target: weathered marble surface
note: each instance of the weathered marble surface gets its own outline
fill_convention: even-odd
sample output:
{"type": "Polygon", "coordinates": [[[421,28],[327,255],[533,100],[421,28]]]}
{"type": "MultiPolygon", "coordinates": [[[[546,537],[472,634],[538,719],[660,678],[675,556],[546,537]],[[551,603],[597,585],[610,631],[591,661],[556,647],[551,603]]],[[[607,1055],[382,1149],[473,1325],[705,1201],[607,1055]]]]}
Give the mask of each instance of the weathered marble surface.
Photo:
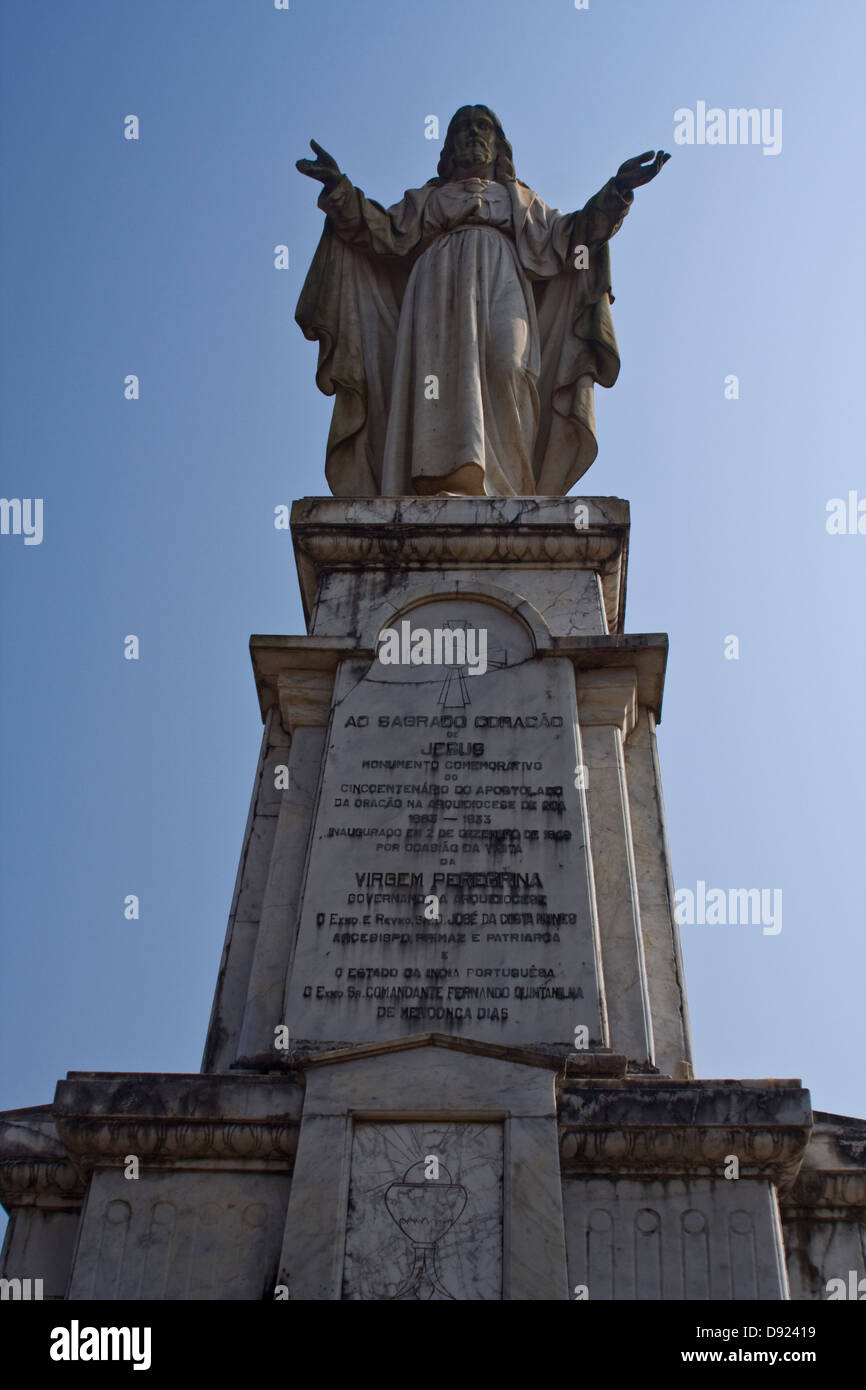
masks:
{"type": "Polygon", "coordinates": [[[202,1066],[205,1071],[217,1071],[230,1064],[239,1049],[239,1022],[249,995],[256,991],[250,980],[263,916],[272,909],[270,901],[266,902],[268,875],[272,862],[282,862],[286,856],[282,844],[274,851],[282,805],[282,796],[275,786],[275,769],[288,763],[291,737],[272,712],[267,712],[259,758],[214,998],[202,1066]]]}
{"type": "Polygon", "coordinates": [[[632,840],[637,881],[647,989],[656,1064],[662,1074],[683,1080],[693,1074],[693,1053],[680,940],[674,920],[675,892],[661,781],[656,734],[656,717],[651,706],[639,706],[635,726],[624,747],[632,840]]]}
{"type": "Polygon", "coordinates": [[[796,1081],[672,1081],[631,1077],[620,1081],[568,1080],[560,1092],[559,1123],[570,1284],[588,1299],[740,1300],[788,1298],[788,1290],[776,1192],[790,1188],[805,1154],[812,1122],[808,1095],[796,1081]],[[729,1162],[736,1157],[738,1177],[729,1162]]]}
{"type": "Polygon", "coordinates": [[[577,688],[578,706],[592,840],[595,891],[611,1037],[634,1064],[652,1066],[655,1060],[630,812],[630,803],[624,756],[624,742],[634,730],[637,708],[637,672],[632,668],[587,671],[579,675],[577,688]]]}
{"type": "MultiPolygon", "coordinates": [[[[471,763],[529,761],[539,730],[476,728],[480,691],[496,691],[500,715],[533,704],[532,714],[562,718],[561,737],[574,747],[548,753],[557,775],[542,786],[561,786],[564,813],[547,812],[541,833],[571,835],[575,852],[567,867],[585,880],[585,909],[576,897],[584,941],[597,898],[605,923],[601,970],[614,986],[605,1005],[603,982],[596,986],[601,1024],[575,1017],[556,1033],[557,1046],[568,1049],[576,1026],[586,1023],[595,1043],[607,1042],[643,1067],[654,1062],[649,976],[665,981],[654,1005],[664,1011],[662,1068],[670,1074],[687,1074],[691,1063],[680,981],[672,967],[679,951],[672,911],[656,881],[667,861],[656,764],[644,759],[639,785],[648,811],[641,835],[641,871],[652,886],[653,938],[660,961],[646,962],[631,817],[634,807],[627,758],[635,727],[659,715],[667,647],[664,637],[610,635],[606,628],[621,621],[629,511],[618,499],[411,499],[307,500],[293,508],[293,532],[311,637],[252,638],[253,661],[267,731],[206,1052],[205,1066],[267,1066],[277,1025],[288,1025],[294,1049],[317,1039],[328,1046],[357,1036],[335,1026],[348,1004],[313,999],[342,987],[319,970],[319,914],[353,917],[348,901],[331,903],[333,885],[346,874],[415,869],[419,839],[431,835],[430,822],[400,823],[408,814],[428,818],[435,797],[414,808],[335,806],[346,771],[368,784],[374,768],[352,770],[369,744],[372,760],[415,759],[432,742],[485,746],[485,759],[451,754],[453,785],[472,785],[456,780],[471,763]],[[491,660],[510,662],[479,677],[448,678],[447,672],[374,670],[378,635],[389,624],[470,621],[491,629],[491,660]],[[590,690],[600,684],[631,689],[620,730],[597,722],[590,690]],[[454,730],[429,725],[430,740],[378,720],[411,713],[452,718],[454,730]],[[323,846],[323,832],[351,830],[392,832],[397,851],[370,836],[323,846]],[[588,796],[593,884],[579,864],[588,796]],[[273,770],[280,762],[289,767],[289,788],[273,792],[273,770]],[[574,716],[575,682],[585,713],[583,734],[574,716]],[[318,788],[323,746],[332,750],[322,789],[318,788]],[[331,822],[312,829],[315,805],[331,822]],[[328,903],[312,903],[320,884],[327,885],[328,903]],[[580,768],[589,776],[588,788],[573,786],[580,768]],[[601,745],[615,739],[610,769],[601,745]],[[412,863],[401,850],[414,835],[412,863]],[[340,728],[350,717],[371,722],[340,728]],[[510,637],[494,632],[510,621],[510,637]],[[454,697],[475,702],[456,709],[454,697]]],[[[437,871],[471,866],[497,868],[545,858],[524,839],[491,856],[489,842],[457,842],[461,863],[436,864],[437,871]]],[[[431,833],[533,832],[535,813],[518,806],[516,824],[471,825],[437,818],[431,833]]],[[[398,962],[398,969],[460,968],[459,963],[426,959],[398,962]]],[[[371,958],[328,963],[327,970],[387,967],[371,958]]],[[[443,1026],[443,1018],[405,1017],[404,1027],[443,1026]]],[[[523,1031],[527,1043],[541,1042],[552,1033],[523,1031]]],[[[584,979],[569,984],[587,994],[584,979]]]]}
{"type": "MultiPolygon", "coordinates": [[[[694,1081],[655,739],[668,645],[662,636],[621,634],[628,509],[614,499],[589,500],[587,530],[574,530],[569,505],[416,499],[406,503],[309,501],[296,510],[296,545],[313,637],[254,637],[250,646],[265,730],[201,1077],[70,1073],[52,1105],[0,1115],[0,1194],[11,1215],[0,1271],[5,1278],[43,1278],[46,1297],[271,1298],[276,1284],[290,1299],[388,1299],[396,1292],[466,1299],[565,1300],[586,1280],[590,1298],[785,1297],[774,1195],[781,1201],[793,1298],[826,1298],[828,1279],[865,1279],[866,1129],[862,1121],[812,1113],[797,1081],[694,1081]],[[477,743],[528,762],[540,739],[563,795],[569,840],[540,840],[542,873],[560,873],[558,854],[568,847],[571,898],[584,894],[575,934],[557,945],[567,955],[591,937],[599,943],[595,979],[607,986],[607,1048],[569,1053],[571,1034],[557,1029],[553,1054],[532,1048],[535,1031],[503,1030],[486,1043],[473,1031],[400,1038],[399,1029],[334,1052],[326,1035],[307,1053],[285,982],[315,955],[316,919],[298,936],[307,868],[329,892],[352,868],[354,850],[308,855],[326,749],[348,730],[346,758],[394,758],[424,742],[477,743]],[[472,723],[455,731],[338,724],[368,694],[367,718],[427,698],[432,672],[381,671],[366,689],[380,627],[391,618],[447,615],[455,605],[477,621],[482,613],[498,645],[519,659],[463,681],[472,723]],[[467,1205],[437,1245],[434,1269],[376,1195],[396,1182],[414,1202],[417,1153],[443,1148],[449,1177],[435,1202],[467,1205]],[[565,713],[561,730],[473,725],[492,688],[512,712],[523,698],[565,713]],[[292,1032],[287,1050],[274,1049],[274,1024],[284,1020],[292,1032]],[[576,764],[588,775],[588,788],[564,792],[576,764]],[[141,1161],[137,1181],[122,1176],[129,1154],[141,1161]],[[741,1164],[738,1180],[723,1177],[729,1154],[741,1164]],[[289,768],[286,788],[274,785],[279,767],[289,768]]],[[[401,808],[349,806],[364,829],[401,808]]],[[[437,967],[454,968],[451,944],[436,943],[437,967]]],[[[507,965],[523,948],[495,943],[507,965]]],[[[444,751],[439,761],[472,760],[476,755],[444,751]]],[[[523,830],[538,812],[520,809],[523,830]]]]}
{"type": "Polygon", "coordinates": [[[769,1181],[745,1180],[730,1182],[702,1179],[612,1180],[587,1178],[565,1182],[564,1197],[571,1288],[590,1300],[779,1300],[788,1296],[775,1193],[769,1181]]]}
{"type": "MultiPolygon", "coordinates": [[[[675,1081],[623,1075],[624,1057],[577,1053],[564,1076],[554,1059],[524,1050],[424,1034],[389,1045],[370,1044],[305,1060],[306,1092],[297,1076],[152,1076],[76,1073],[59,1085],[56,1105],[0,1116],[0,1191],[13,1216],[3,1253],[2,1277],[44,1279],[46,1297],[262,1299],[280,1285],[290,1299],[490,1298],[593,1299],[775,1299],[787,1297],[775,1192],[780,1194],[792,1298],[825,1299],[832,1279],[861,1291],[866,1197],[866,1124],[830,1114],[811,1116],[808,1097],[796,1081],[675,1081]],[[442,1181],[473,1196],[473,1222],[462,1228],[463,1212],[438,1242],[433,1265],[390,1217],[402,1243],[385,1225],[379,1197],[394,1182],[412,1189],[415,1163],[431,1154],[445,1160],[442,1181]],[[86,1187],[71,1281],[67,1280],[76,1212],[86,1187]],[[141,1162],[138,1180],[123,1177],[124,1161],[134,1152],[141,1162]],[[731,1154],[739,1157],[739,1179],[722,1176],[731,1154]]],[[[434,1199],[456,1209],[461,1194],[434,1199]]]]}
{"type": "Polygon", "coordinates": [[[388,614],[374,610],[394,596],[392,608],[416,597],[429,596],[439,579],[446,576],[453,590],[481,583],[496,587],[510,603],[516,591],[543,616],[552,636],[623,631],[629,523],[629,503],[617,498],[415,498],[392,500],[306,498],[293,504],[291,524],[300,584],[311,636],[347,635],[368,646],[388,614]],[[412,590],[400,590],[409,580],[412,590]]]}
{"type": "Polygon", "coordinates": [[[503,1176],[503,1125],[444,1121],[437,1124],[360,1122],[354,1126],[342,1298],[350,1300],[427,1301],[469,1300],[498,1301],[502,1298],[503,1176]]]}
{"type": "Polygon", "coordinates": [[[427,632],[462,623],[486,634],[489,665],[484,674],[461,676],[454,667],[386,665],[379,660],[344,662],[336,685],[328,748],[303,894],[303,908],[284,1008],[299,1046],[387,1038],[431,1028],[487,1039],[572,1049],[575,1026],[587,1027],[589,1046],[606,1042],[583,792],[574,785],[579,757],[573,671],[566,660],[535,661],[532,637],[518,619],[491,605],[468,599],[426,603],[410,610],[411,628],[427,632]]]}
{"type": "Polygon", "coordinates": [[[10,1215],[0,1259],[0,1278],[41,1280],[44,1300],[57,1300],[65,1297],[86,1183],[58,1135],[51,1106],[40,1106],[0,1112],[0,1199],[10,1215]]]}
{"type": "Polygon", "coordinates": [[[69,1290],[69,1299],[256,1300],[273,1296],[280,1232],[288,1199],[290,1179],[258,1173],[143,1172],[137,1182],[126,1181],[119,1170],[93,1173],[69,1290]]]}
{"type": "Polygon", "coordinates": [[[294,1299],[384,1298],[390,1285],[400,1289],[407,1276],[405,1245],[397,1245],[377,1205],[378,1217],[369,1217],[366,1203],[376,1204],[376,1185],[390,1185],[405,1153],[406,1168],[418,1160],[418,1143],[442,1143],[451,1178],[467,1189],[466,1221],[456,1221],[441,1264],[442,1284],[454,1298],[563,1300],[567,1297],[561,1187],[556,1156],[555,1062],[535,1056],[530,1063],[513,1060],[521,1054],[490,1055],[484,1044],[426,1035],[409,1040],[320,1056],[308,1065],[304,1110],[279,1274],[294,1299]],[[503,1218],[497,1234],[492,1223],[499,1201],[499,1172],[503,1218]],[[383,1129],[383,1139],[367,1133],[368,1123],[383,1129]],[[501,1294],[495,1291],[501,1251],[501,1294]]]}
{"type": "Polygon", "coordinates": [[[724,1177],[728,1155],[737,1156],[740,1176],[770,1181],[784,1191],[793,1183],[805,1154],[811,1128],[810,1096],[797,1079],[674,1081],[666,1078],[631,1076],[619,1079],[567,1077],[559,1092],[560,1157],[564,1176],[644,1177],[651,1175],[724,1177]]]}
{"type": "Polygon", "coordinates": [[[78,1170],[89,1178],[69,1286],[69,1299],[257,1299],[271,1297],[298,1133],[302,1090],[292,1077],[140,1075],[75,1073],[59,1085],[54,1111],[58,1131],[78,1170]],[[129,1155],[138,1159],[138,1177],[127,1177],[129,1155]]]}
{"type": "Polygon", "coordinates": [[[797,1180],[782,1196],[781,1210],[792,1299],[808,1300],[849,1297],[856,1291],[857,1301],[866,1301],[866,1120],[815,1112],[813,1132],[797,1180]]]}

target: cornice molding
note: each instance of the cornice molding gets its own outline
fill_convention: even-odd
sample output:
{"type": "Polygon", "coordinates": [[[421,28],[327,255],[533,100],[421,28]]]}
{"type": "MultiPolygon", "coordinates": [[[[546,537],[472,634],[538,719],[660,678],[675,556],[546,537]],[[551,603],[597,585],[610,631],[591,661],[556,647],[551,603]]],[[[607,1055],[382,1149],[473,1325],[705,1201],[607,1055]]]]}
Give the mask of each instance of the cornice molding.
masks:
{"type": "Polygon", "coordinates": [[[749,1082],[681,1081],[630,1078],[620,1083],[569,1080],[559,1094],[560,1157],[564,1177],[638,1178],[703,1177],[722,1178],[728,1156],[735,1155],[739,1162],[739,1178],[767,1178],[783,1189],[791,1186],[801,1166],[812,1129],[808,1093],[796,1082],[749,1082]]]}
{"type": "Polygon", "coordinates": [[[308,620],[314,606],[321,575],[329,570],[377,567],[392,569],[463,569],[556,567],[589,570],[600,575],[608,624],[611,632],[620,632],[623,626],[629,526],[629,503],[619,498],[472,498],[444,499],[417,497],[364,499],[308,498],[293,503],[291,527],[305,612],[308,620]],[[579,502],[587,507],[586,526],[575,527],[575,507],[579,502]]]}

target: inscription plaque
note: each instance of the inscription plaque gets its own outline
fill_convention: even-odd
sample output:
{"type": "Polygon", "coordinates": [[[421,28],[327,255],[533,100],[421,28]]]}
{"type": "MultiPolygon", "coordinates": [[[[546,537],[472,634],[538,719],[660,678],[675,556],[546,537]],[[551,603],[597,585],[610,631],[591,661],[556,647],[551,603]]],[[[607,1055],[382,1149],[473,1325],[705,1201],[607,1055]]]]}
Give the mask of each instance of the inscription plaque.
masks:
{"type": "Polygon", "coordinates": [[[579,1026],[590,1045],[602,1043],[595,926],[573,669],[566,659],[537,658],[531,633],[521,619],[489,602],[457,598],[431,601],[394,620],[404,659],[414,651],[420,661],[344,660],[337,676],[327,751],[310,844],[296,948],[290,971],[285,1013],[294,1041],[352,1043],[431,1030],[571,1050],[579,1026]],[[475,664],[449,662],[435,635],[462,629],[475,664]]]}

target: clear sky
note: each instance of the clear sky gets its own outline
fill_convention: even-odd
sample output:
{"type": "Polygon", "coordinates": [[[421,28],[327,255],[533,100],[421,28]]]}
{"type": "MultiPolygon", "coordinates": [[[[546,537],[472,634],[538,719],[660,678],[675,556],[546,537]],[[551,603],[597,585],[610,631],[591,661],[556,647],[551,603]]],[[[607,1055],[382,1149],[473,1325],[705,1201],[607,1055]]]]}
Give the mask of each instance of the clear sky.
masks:
{"type": "Polygon", "coordinates": [[[271,524],[275,505],[327,492],[322,465],[331,405],[314,387],[315,350],[293,322],[294,305],[321,226],[316,186],[293,169],[314,135],[364,190],[386,205],[433,175],[442,143],[425,139],[425,118],[481,101],[497,110],[513,145],[518,175],[554,207],[579,208],[630,155],[663,146],[674,158],[637,200],[612,248],[616,326],[624,368],[615,388],[597,393],[599,455],[581,490],[630,499],[632,514],[627,630],[670,633],[671,648],[660,746],[676,885],[783,890],[783,930],[772,936],[756,925],[682,927],[699,1076],[804,1078],[817,1109],[863,1115],[865,535],[829,535],[827,502],[866,492],[862,423],[864,343],[862,0],[591,0],[587,11],[568,0],[294,1],[286,12],[267,0],[85,0],[75,3],[2,3],[2,496],[45,500],[42,544],[0,535],[3,652],[0,697],[2,829],[2,1107],[46,1103],[66,1070],[198,1070],[261,734],[247,647],[249,633],[304,632],[290,541],[271,524]],[[674,143],[674,112],[696,106],[782,110],[781,147],[674,143]],[[140,896],[140,920],[124,920],[124,897],[140,896]],[[123,659],[126,635],[140,637],[140,661],[123,659]],[[140,376],[140,400],[123,399],[128,373],[140,376]],[[128,114],[140,118],[140,140],[122,138],[128,114]],[[273,268],[278,243],[290,247],[289,270],[273,268]],[[739,377],[739,399],[725,399],[725,377],[739,377]]]}

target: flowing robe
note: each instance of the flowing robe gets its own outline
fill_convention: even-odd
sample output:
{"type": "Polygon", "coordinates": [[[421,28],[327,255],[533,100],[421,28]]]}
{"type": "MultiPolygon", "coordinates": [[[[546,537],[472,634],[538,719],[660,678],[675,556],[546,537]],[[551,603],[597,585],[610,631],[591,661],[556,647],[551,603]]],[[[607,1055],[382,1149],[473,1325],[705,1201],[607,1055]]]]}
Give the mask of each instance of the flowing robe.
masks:
{"type": "Polygon", "coordinates": [[[564,495],[596,457],[592,386],[614,383],[620,365],[612,321],[608,241],[620,225],[634,195],[620,195],[612,179],[580,212],[565,214],[549,207],[522,183],[471,179],[412,190],[386,212],[343,177],[318,199],[327,221],[295,314],[306,336],[319,342],[318,385],[337,397],[327,446],[326,476],[335,496],[407,495],[436,489],[436,481],[468,464],[475,464],[486,496],[564,495]]]}

